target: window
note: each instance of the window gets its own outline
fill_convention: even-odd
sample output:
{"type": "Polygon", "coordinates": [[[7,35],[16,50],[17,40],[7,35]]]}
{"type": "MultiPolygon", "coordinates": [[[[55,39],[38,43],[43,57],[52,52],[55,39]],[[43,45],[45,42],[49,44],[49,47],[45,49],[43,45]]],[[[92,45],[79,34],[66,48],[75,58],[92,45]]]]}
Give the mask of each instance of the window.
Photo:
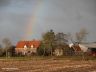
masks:
{"type": "Polygon", "coordinates": [[[28,49],[27,48],[26,44],[25,46],[24,44],[24,50],[28,49]]]}
{"type": "Polygon", "coordinates": [[[31,48],[34,48],[34,45],[31,45],[31,48]]]}

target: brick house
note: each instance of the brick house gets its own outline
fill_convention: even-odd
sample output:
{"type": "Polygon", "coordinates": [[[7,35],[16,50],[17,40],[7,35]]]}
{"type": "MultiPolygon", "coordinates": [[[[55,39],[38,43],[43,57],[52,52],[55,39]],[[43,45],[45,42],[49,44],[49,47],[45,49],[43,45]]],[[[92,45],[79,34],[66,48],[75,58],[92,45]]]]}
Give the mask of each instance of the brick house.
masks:
{"type": "Polygon", "coordinates": [[[16,46],[15,50],[16,54],[28,55],[29,54],[36,54],[37,52],[37,47],[38,49],[40,45],[40,41],[34,40],[30,41],[19,41],[16,46]]]}

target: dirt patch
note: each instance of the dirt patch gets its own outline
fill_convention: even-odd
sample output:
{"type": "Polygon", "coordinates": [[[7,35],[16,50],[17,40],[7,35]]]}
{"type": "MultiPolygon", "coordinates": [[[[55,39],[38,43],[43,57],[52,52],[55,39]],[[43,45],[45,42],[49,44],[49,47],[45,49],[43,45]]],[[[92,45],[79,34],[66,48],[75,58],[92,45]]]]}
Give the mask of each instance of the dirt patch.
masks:
{"type": "Polygon", "coordinates": [[[81,61],[67,60],[57,60],[51,59],[48,59],[44,60],[28,60],[24,61],[12,60],[1,60],[0,63],[0,71],[3,72],[8,72],[8,70],[11,72],[96,72],[96,62],[94,61],[81,61]]]}

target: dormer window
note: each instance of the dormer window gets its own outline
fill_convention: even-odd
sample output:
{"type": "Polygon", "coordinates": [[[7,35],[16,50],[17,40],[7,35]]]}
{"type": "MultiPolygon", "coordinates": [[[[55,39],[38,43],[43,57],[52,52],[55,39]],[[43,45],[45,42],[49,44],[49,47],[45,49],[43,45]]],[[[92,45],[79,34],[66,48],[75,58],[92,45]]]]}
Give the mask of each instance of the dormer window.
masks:
{"type": "Polygon", "coordinates": [[[27,45],[24,45],[24,49],[27,49],[27,45]]]}
{"type": "Polygon", "coordinates": [[[24,44],[24,48],[27,48],[26,44],[25,46],[24,44]]]}
{"type": "Polygon", "coordinates": [[[34,45],[31,45],[31,48],[34,48],[34,45]]]}

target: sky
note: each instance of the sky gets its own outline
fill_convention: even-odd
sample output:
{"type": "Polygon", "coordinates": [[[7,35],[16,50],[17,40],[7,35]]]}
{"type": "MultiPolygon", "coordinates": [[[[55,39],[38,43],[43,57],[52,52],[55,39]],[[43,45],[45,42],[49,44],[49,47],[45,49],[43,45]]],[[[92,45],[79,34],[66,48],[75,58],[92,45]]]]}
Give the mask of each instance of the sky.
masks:
{"type": "Polygon", "coordinates": [[[96,0],[0,0],[0,41],[5,38],[9,38],[13,43],[14,45],[17,41],[22,40],[28,40],[37,39],[41,39],[42,34],[51,29],[52,29],[56,32],[72,33],[73,35],[77,32],[81,30],[79,29],[85,28],[88,32],[87,40],[90,42],[92,42],[96,41],[96,33],[95,29],[96,25],[96,0]]]}

